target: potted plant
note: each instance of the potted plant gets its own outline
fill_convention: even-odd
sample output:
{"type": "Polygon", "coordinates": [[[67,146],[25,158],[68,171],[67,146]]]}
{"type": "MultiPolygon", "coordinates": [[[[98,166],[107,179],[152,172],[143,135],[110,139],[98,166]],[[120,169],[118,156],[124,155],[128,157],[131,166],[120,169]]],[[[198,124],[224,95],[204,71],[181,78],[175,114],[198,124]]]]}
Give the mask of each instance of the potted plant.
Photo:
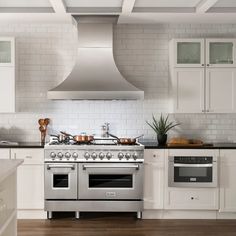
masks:
{"type": "Polygon", "coordinates": [[[167,132],[171,129],[181,124],[177,123],[171,122],[168,121],[169,117],[169,115],[168,114],[165,118],[161,113],[160,119],[158,121],[152,114],[152,123],[149,123],[147,120],[146,122],[155,132],[157,136],[158,143],[159,145],[163,145],[166,144],[167,138],[167,132]]]}

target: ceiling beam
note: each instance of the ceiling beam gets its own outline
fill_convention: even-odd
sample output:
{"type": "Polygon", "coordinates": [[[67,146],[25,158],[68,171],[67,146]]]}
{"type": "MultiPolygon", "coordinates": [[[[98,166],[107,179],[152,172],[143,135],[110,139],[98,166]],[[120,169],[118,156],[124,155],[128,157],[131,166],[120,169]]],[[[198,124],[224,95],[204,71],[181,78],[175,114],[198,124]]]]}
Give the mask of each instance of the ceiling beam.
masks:
{"type": "Polygon", "coordinates": [[[63,0],[49,0],[56,14],[57,13],[62,14],[66,14],[66,8],[65,4],[63,0]]]}
{"type": "Polygon", "coordinates": [[[205,13],[219,0],[201,0],[196,7],[196,13],[205,13]]]}
{"type": "Polygon", "coordinates": [[[127,14],[131,13],[134,7],[135,1],[137,0],[123,0],[122,9],[122,13],[127,14]]]}

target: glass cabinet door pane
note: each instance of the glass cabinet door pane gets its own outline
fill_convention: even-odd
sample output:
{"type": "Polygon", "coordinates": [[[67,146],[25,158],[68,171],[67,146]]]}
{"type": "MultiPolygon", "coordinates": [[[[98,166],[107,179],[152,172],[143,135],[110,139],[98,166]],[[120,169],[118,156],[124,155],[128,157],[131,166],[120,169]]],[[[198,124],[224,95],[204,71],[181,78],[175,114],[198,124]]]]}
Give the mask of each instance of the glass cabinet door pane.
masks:
{"type": "Polygon", "coordinates": [[[209,60],[210,64],[233,64],[233,43],[231,42],[210,42],[209,46],[209,53],[210,57],[209,60]]]}
{"type": "Polygon", "coordinates": [[[9,41],[0,41],[0,63],[11,63],[11,42],[9,41]]]}
{"type": "Polygon", "coordinates": [[[177,45],[177,64],[200,64],[201,62],[201,43],[199,42],[178,42],[177,45]]]}

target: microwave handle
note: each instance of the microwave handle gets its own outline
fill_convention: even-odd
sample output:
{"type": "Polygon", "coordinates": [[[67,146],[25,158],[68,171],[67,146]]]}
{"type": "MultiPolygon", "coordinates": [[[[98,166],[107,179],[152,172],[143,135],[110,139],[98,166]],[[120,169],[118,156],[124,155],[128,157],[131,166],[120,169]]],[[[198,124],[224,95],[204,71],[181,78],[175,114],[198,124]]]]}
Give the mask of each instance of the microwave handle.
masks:
{"type": "Polygon", "coordinates": [[[178,163],[174,164],[174,167],[213,167],[213,164],[183,164],[178,163]]]}
{"type": "Polygon", "coordinates": [[[139,165],[130,165],[124,166],[120,165],[120,166],[118,165],[114,167],[110,166],[95,165],[83,165],[83,170],[86,170],[88,168],[113,168],[111,169],[118,168],[135,168],[137,170],[139,169],[139,165]]]}

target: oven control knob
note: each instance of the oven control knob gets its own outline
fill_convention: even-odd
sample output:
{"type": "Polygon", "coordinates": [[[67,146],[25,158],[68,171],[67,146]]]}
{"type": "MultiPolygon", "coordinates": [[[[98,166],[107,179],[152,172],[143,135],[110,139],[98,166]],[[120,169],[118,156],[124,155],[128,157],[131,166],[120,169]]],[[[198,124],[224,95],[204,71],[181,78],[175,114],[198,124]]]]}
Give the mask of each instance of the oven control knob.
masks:
{"type": "Polygon", "coordinates": [[[120,161],[124,156],[124,154],[120,152],[119,154],[118,152],[118,157],[120,161]]]}
{"type": "Polygon", "coordinates": [[[84,156],[86,160],[88,160],[90,156],[91,155],[87,152],[85,152],[84,156]]]}
{"type": "Polygon", "coordinates": [[[58,158],[61,159],[63,158],[63,155],[60,151],[57,155],[58,158]]]}
{"type": "Polygon", "coordinates": [[[103,158],[104,160],[105,154],[101,152],[100,154],[99,152],[99,157],[102,161],[103,158]]]}
{"type": "Polygon", "coordinates": [[[126,153],[125,156],[125,157],[128,161],[131,157],[131,154],[130,153],[126,153]]]}
{"type": "Polygon", "coordinates": [[[135,152],[132,156],[135,161],[138,157],[138,154],[136,153],[135,152]]]}
{"type": "Polygon", "coordinates": [[[51,152],[50,155],[51,158],[54,159],[56,158],[56,153],[55,152],[51,152]]]}
{"type": "Polygon", "coordinates": [[[76,159],[78,158],[78,155],[75,151],[72,155],[73,158],[76,159]]]}
{"type": "Polygon", "coordinates": [[[112,155],[109,151],[106,155],[106,157],[109,161],[112,157],[112,155]]]}
{"type": "Polygon", "coordinates": [[[97,158],[97,155],[94,151],[91,155],[94,160],[97,158]]]}
{"type": "Polygon", "coordinates": [[[65,156],[68,160],[71,156],[72,155],[68,152],[67,153],[66,151],[65,156]]]}

